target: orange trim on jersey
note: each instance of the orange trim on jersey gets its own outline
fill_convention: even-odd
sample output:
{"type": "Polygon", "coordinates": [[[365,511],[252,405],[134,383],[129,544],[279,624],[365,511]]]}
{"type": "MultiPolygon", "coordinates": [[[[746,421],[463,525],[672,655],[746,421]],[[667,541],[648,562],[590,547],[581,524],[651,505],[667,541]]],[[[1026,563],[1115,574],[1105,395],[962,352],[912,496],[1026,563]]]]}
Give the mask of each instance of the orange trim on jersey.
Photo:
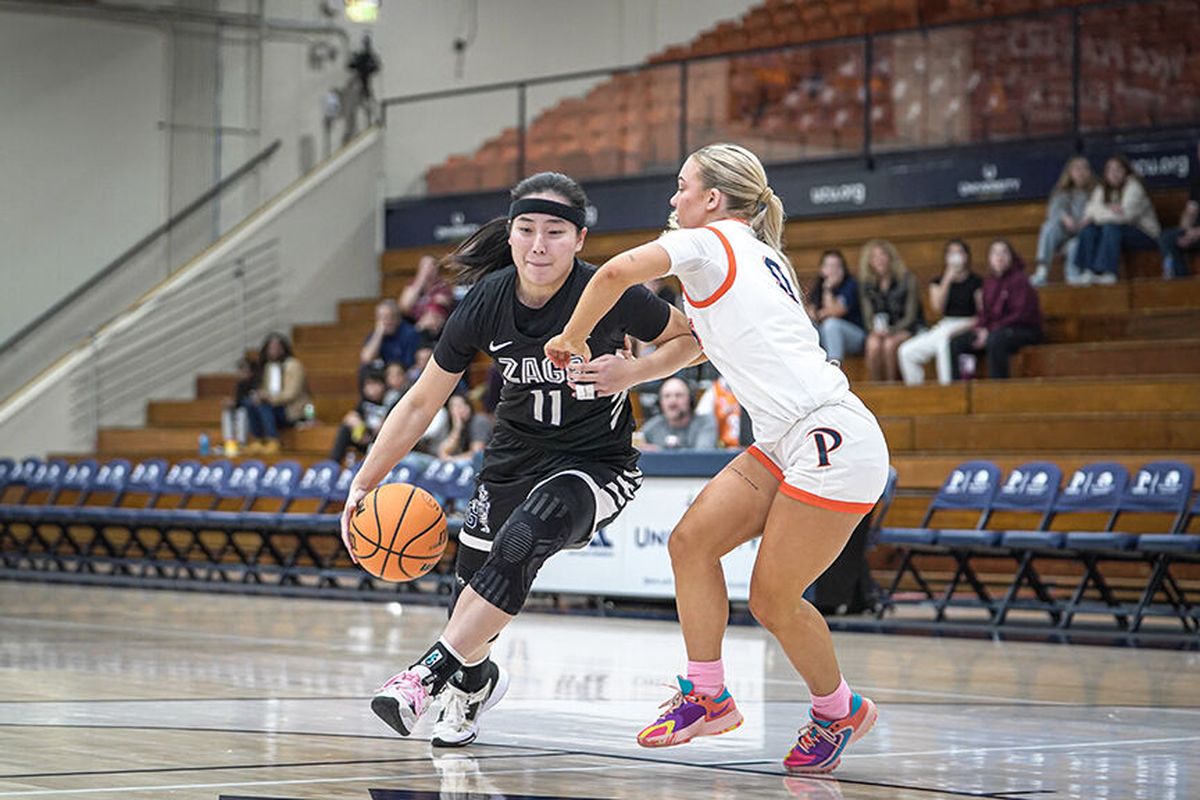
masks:
{"type": "Polygon", "coordinates": [[[712,226],[705,226],[705,229],[710,231],[718,237],[726,253],[728,262],[728,270],[724,281],[712,295],[702,300],[693,300],[684,288],[684,294],[689,304],[697,308],[704,308],[713,304],[727,292],[733,284],[737,271],[735,255],[731,245],[725,235],[712,226]]]}
{"type": "Polygon", "coordinates": [[[840,512],[865,514],[874,507],[875,503],[862,503],[832,500],[808,492],[786,483],[782,483],[779,490],[785,495],[791,498],[823,509],[840,512]]]}
{"type": "Polygon", "coordinates": [[[781,481],[783,480],[783,473],[779,466],[774,463],[762,450],[755,445],[751,445],[745,450],[747,452],[769,470],[775,479],[781,481]]]}

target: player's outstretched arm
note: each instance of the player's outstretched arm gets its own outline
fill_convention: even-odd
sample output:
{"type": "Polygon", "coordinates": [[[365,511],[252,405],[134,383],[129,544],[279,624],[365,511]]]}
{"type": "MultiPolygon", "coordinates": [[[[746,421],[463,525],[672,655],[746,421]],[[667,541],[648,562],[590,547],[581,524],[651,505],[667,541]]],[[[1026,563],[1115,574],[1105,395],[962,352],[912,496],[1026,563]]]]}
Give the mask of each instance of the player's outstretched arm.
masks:
{"type": "Polygon", "coordinates": [[[595,386],[597,398],[614,395],[640,384],[670,376],[685,367],[700,363],[706,359],[682,312],[672,306],[667,323],[661,334],[651,342],[656,348],[647,355],[635,359],[629,354],[602,355],[581,365],[571,367],[570,378],[573,382],[590,383],[595,386]]]}
{"type": "Polygon", "coordinates": [[[349,519],[357,503],[386,476],[393,466],[410,452],[460,381],[463,373],[450,373],[438,366],[432,357],[417,381],[389,413],[349,490],[341,521],[342,538],[349,552],[348,529],[349,519]]]}
{"type": "Polygon", "coordinates": [[[563,332],[549,341],[545,347],[546,354],[559,368],[566,368],[571,356],[578,355],[588,360],[591,354],[585,341],[602,317],[612,309],[623,294],[630,287],[667,274],[671,265],[667,251],[656,243],[649,243],[624,252],[607,261],[590,280],[563,332]]]}

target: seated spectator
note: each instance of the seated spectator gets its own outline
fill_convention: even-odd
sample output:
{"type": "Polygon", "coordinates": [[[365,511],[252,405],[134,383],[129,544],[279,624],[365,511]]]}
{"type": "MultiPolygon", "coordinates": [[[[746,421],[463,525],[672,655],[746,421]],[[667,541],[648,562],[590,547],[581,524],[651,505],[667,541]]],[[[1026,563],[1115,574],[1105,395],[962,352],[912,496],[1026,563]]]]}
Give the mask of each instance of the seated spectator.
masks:
{"type": "Polygon", "coordinates": [[[1095,185],[1095,180],[1090,164],[1084,156],[1075,156],[1068,160],[1053,190],[1048,204],[1047,217],[1041,226],[1037,248],[1036,267],[1030,282],[1035,286],[1044,285],[1048,277],[1049,268],[1056,255],[1065,245],[1066,249],[1064,274],[1067,281],[1073,283],[1078,280],[1078,268],[1075,257],[1078,234],[1084,225],[1085,210],[1095,185]]]}
{"type": "Polygon", "coordinates": [[[945,386],[953,380],[950,350],[950,341],[955,335],[975,327],[982,281],[971,269],[969,245],[959,239],[951,239],[944,247],[944,269],[942,274],[931,281],[929,289],[930,308],[942,317],[933,327],[919,333],[899,346],[897,353],[900,370],[906,385],[918,385],[924,382],[925,374],[924,365],[931,359],[935,360],[938,382],[945,386]]]}
{"type": "Polygon", "coordinates": [[[820,273],[808,297],[807,310],[817,327],[820,343],[830,360],[840,361],[849,355],[857,355],[863,353],[866,337],[862,317],[858,283],[849,275],[845,259],[840,250],[827,250],[822,254],[819,265],[820,273]]]}
{"type": "Polygon", "coordinates": [[[899,346],[923,326],[918,284],[914,275],[908,271],[896,248],[889,241],[876,239],[869,242],[862,248],[859,271],[861,306],[864,323],[870,325],[865,347],[867,366],[870,379],[876,381],[895,381],[899,376],[897,353],[899,346]]]}
{"type": "Polygon", "coordinates": [[[246,445],[248,429],[248,410],[250,396],[257,386],[258,378],[254,363],[246,358],[240,358],[236,364],[237,374],[233,398],[223,398],[221,422],[225,456],[237,456],[240,449],[246,445]]]}
{"type": "Polygon", "coordinates": [[[360,353],[360,377],[369,367],[381,371],[386,363],[399,362],[407,368],[413,365],[416,352],[420,344],[420,335],[412,324],[402,319],[396,302],[392,300],[385,300],[376,305],[375,328],[366,339],[360,353]]]}
{"type": "Polygon", "coordinates": [[[1093,191],[1085,212],[1085,225],[1080,233],[1076,253],[1077,263],[1081,271],[1080,283],[1112,284],[1117,281],[1122,251],[1156,249],[1161,231],[1153,205],[1141,179],[1124,156],[1112,156],[1106,162],[1101,182],[1093,191]]]}
{"type": "Polygon", "coordinates": [[[360,399],[357,405],[345,415],[336,435],[330,458],[339,464],[343,464],[348,451],[352,449],[360,455],[365,455],[369,447],[374,441],[390,409],[386,402],[387,389],[383,373],[370,369],[363,376],[360,389],[360,399]]]}
{"type": "Polygon", "coordinates": [[[292,353],[290,342],[281,333],[269,333],[265,339],[259,354],[259,380],[257,386],[249,395],[247,404],[248,418],[251,435],[257,440],[247,445],[246,452],[252,455],[270,455],[280,452],[279,429],[291,427],[303,418],[305,405],[309,402],[305,372],[302,364],[292,353]]]}
{"type": "Polygon", "coordinates": [[[417,380],[432,356],[433,351],[432,347],[426,346],[421,346],[415,351],[414,358],[408,370],[408,380],[410,384],[414,384],[417,380]]]}
{"type": "Polygon", "coordinates": [[[449,429],[437,449],[437,456],[444,460],[470,460],[475,454],[483,451],[491,435],[492,425],[486,415],[476,413],[467,398],[459,393],[454,393],[449,399],[446,406],[449,419],[449,429]]]}
{"type": "Polygon", "coordinates": [[[391,362],[386,365],[384,372],[384,380],[386,388],[384,403],[389,410],[399,401],[411,386],[408,376],[403,364],[396,362],[391,362]]]}
{"type": "Polygon", "coordinates": [[[1159,244],[1163,257],[1163,278],[1183,277],[1190,273],[1185,253],[1200,249],[1200,143],[1197,143],[1197,159],[1188,200],[1181,214],[1178,227],[1166,230],[1162,233],[1159,244]]]}
{"type": "Polygon", "coordinates": [[[673,377],[664,380],[659,390],[659,413],[644,424],[641,432],[645,442],[643,450],[674,449],[711,449],[716,447],[717,439],[716,425],[712,416],[695,414],[691,389],[683,379],[673,377]]]}
{"type": "Polygon", "coordinates": [[[950,340],[951,366],[958,379],[961,356],[968,353],[986,352],[989,377],[996,379],[1009,378],[1009,358],[1022,347],[1040,342],[1042,334],[1042,317],[1037,293],[1024,273],[1024,264],[1006,240],[998,239],[991,244],[988,254],[989,274],[984,282],[976,326],[950,340]]]}
{"type": "Polygon", "coordinates": [[[455,304],[454,290],[440,273],[438,260],[427,254],[420,259],[415,279],[403,289],[398,299],[398,308],[402,315],[413,321],[424,343],[436,341],[455,304]]]}

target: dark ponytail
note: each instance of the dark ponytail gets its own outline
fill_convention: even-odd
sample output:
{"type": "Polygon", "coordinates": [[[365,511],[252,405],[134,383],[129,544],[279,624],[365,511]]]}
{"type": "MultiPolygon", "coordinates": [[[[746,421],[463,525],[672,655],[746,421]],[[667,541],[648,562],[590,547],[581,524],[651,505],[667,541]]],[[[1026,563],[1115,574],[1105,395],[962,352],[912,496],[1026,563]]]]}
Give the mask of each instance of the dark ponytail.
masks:
{"type": "Polygon", "coordinates": [[[484,224],[467,239],[454,251],[441,259],[440,266],[456,269],[458,283],[464,285],[473,284],[487,274],[513,263],[511,249],[508,239],[508,221],[506,217],[497,217],[484,224]]]}
{"type": "MultiPolygon", "coordinates": [[[[470,285],[490,273],[514,264],[509,239],[509,218],[497,217],[484,224],[453,252],[441,260],[440,265],[456,269],[459,284],[470,285]]],[[[530,176],[519,183],[509,192],[513,201],[536,194],[552,193],[557,195],[570,206],[585,211],[589,201],[582,187],[575,180],[564,174],[555,172],[543,172],[530,176]]]]}

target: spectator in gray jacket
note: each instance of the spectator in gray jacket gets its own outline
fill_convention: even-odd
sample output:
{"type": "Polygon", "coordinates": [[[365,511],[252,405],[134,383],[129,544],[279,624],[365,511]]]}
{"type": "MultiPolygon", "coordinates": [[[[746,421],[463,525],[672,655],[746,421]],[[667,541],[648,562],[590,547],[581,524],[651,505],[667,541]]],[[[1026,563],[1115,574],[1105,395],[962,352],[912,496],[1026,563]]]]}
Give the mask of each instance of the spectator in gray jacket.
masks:
{"type": "Polygon", "coordinates": [[[1048,205],[1047,217],[1041,227],[1037,247],[1035,272],[1029,281],[1035,286],[1045,285],[1050,266],[1060,249],[1066,246],[1064,276],[1068,283],[1077,283],[1079,274],[1075,259],[1077,236],[1084,225],[1085,210],[1096,181],[1088,161],[1084,156],[1074,156],[1067,162],[1052,192],[1048,205]]]}
{"type": "Polygon", "coordinates": [[[690,388],[684,380],[673,377],[664,380],[659,390],[659,413],[644,424],[641,432],[645,442],[641,449],[647,450],[668,449],[716,449],[717,433],[715,419],[709,415],[695,415],[694,402],[690,388]]]}

